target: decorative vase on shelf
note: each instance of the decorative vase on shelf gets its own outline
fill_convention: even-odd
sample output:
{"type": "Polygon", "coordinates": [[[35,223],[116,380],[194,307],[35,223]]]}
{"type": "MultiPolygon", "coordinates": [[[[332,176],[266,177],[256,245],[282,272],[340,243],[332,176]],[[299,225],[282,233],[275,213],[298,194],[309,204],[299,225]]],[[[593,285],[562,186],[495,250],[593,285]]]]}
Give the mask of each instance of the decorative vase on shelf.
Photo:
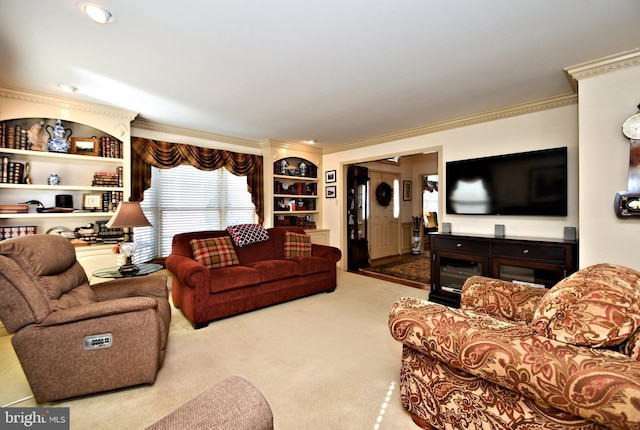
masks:
{"type": "Polygon", "coordinates": [[[62,125],[61,120],[58,119],[55,126],[47,125],[46,130],[49,136],[48,145],[48,149],[50,152],[65,153],[69,153],[70,149],[70,143],[69,139],[72,133],[72,130],[68,128],[64,128],[62,125]]]}

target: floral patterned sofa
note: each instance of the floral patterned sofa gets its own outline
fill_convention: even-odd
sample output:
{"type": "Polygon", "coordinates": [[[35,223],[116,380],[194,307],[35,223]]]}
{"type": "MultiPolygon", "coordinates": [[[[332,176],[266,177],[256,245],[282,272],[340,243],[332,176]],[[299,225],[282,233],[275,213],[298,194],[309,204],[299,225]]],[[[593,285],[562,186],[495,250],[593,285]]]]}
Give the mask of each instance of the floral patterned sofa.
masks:
{"type": "Polygon", "coordinates": [[[389,317],[391,335],[403,345],[401,376],[401,396],[403,404],[420,427],[428,429],[640,429],[640,272],[613,264],[600,264],[585,268],[567,277],[549,290],[478,276],[469,278],[463,286],[460,309],[454,309],[415,298],[402,298],[392,305],[389,317]]]}

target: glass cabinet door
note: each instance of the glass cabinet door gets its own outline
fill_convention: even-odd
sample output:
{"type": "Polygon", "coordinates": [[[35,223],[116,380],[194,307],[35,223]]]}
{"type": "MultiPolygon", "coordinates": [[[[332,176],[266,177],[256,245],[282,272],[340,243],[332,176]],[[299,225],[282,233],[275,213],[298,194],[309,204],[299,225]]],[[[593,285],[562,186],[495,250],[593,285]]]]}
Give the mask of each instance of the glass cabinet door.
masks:
{"type": "Polygon", "coordinates": [[[348,266],[349,270],[356,270],[369,265],[369,259],[367,235],[368,183],[368,169],[363,167],[355,166],[350,166],[348,170],[347,183],[347,227],[348,249],[348,266]]]}
{"type": "Polygon", "coordinates": [[[566,269],[563,265],[555,264],[494,258],[493,263],[493,273],[495,278],[545,288],[550,288],[562,279],[567,276],[566,269]]]}
{"type": "Polygon", "coordinates": [[[436,253],[432,262],[437,269],[432,271],[432,286],[429,300],[438,303],[450,306],[459,307],[460,301],[460,293],[463,285],[468,278],[472,276],[488,276],[488,257],[458,254],[450,254],[441,252],[436,253]]]}

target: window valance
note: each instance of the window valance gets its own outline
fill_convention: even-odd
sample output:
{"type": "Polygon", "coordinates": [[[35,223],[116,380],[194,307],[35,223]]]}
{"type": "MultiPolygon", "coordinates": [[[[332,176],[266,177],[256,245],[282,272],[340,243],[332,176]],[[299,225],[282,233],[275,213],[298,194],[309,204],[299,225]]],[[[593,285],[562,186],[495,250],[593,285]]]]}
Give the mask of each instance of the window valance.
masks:
{"type": "Polygon", "coordinates": [[[143,201],[143,192],[151,186],[151,167],[164,168],[170,168],[175,167],[186,162],[195,167],[202,170],[215,170],[224,167],[236,176],[247,176],[248,190],[252,197],[252,201],[256,208],[256,213],[261,224],[264,219],[264,197],[263,158],[259,155],[244,154],[177,143],[172,143],[137,137],[132,137],[132,192],[130,201],[143,201]]]}

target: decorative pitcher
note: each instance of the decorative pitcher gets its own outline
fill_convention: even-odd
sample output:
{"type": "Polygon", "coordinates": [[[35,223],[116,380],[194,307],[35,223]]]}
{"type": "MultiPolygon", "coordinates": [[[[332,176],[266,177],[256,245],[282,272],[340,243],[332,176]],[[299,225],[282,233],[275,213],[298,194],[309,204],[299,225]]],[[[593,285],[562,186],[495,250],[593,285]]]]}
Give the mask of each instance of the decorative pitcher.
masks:
{"type": "Polygon", "coordinates": [[[55,126],[47,125],[45,129],[49,136],[48,145],[48,149],[50,152],[65,153],[69,153],[70,149],[70,141],[68,140],[72,133],[72,129],[63,127],[60,119],[58,119],[55,126]]]}

